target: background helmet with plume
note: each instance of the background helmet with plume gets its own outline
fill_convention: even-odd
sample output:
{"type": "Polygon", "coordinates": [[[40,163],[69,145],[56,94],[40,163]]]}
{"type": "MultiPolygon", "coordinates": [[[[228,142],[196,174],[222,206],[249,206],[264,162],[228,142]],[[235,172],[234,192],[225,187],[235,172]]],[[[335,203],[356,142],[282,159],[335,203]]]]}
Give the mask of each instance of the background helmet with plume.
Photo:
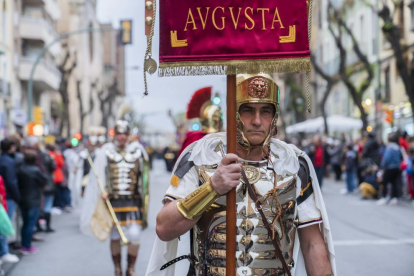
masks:
{"type": "Polygon", "coordinates": [[[127,136],[130,132],[130,128],[129,123],[131,121],[131,117],[130,112],[131,114],[132,109],[130,105],[126,104],[122,105],[117,115],[117,119],[114,130],[115,130],[115,134],[127,134],[127,136]]]}
{"type": "Polygon", "coordinates": [[[221,108],[218,106],[213,104],[211,100],[212,94],[212,87],[206,87],[198,90],[194,93],[187,107],[186,118],[188,119],[199,118],[202,127],[202,131],[206,133],[210,133],[221,132],[223,125],[221,108]]]}

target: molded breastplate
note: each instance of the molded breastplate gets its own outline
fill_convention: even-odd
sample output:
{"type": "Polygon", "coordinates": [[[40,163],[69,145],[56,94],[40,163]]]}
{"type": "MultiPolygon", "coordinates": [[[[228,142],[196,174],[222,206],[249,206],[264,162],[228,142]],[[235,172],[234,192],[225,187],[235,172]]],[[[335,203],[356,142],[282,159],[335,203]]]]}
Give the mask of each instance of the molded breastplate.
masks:
{"type": "Polygon", "coordinates": [[[119,152],[112,150],[107,150],[106,154],[108,163],[108,165],[106,168],[106,175],[108,191],[112,198],[135,198],[139,197],[138,187],[139,185],[139,178],[141,167],[141,162],[142,154],[141,150],[138,149],[133,152],[119,152]]]}
{"type": "MultiPolygon", "coordinates": [[[[247,175],[258,196],[262,203],[264,213],[270,223],[274,225],[279,239],[279,246],[288,265],[293,266],[293,250],[296,231],[296,218],[297,214],[296,201],[296,175],[284,178],[277,176],[277,186],[274,180],[275,174],[268,161],[253,162],[247,161],[243,163],[247,175]],[[276,185],[277,199],[266,196],[276,185]],[[273,221],[279,212],[281,212],[279,219],[273,221]]],[[[241,276],[248,275],[258,275],[262,276],[271,275],[284,275],[281,261],[277,257],[271,240],[252,199],[248,195],[245,184],[240,183],[237,188],[236,200],[237,247],[236,251],[237,267],[237,275],[241,276]]],[[[212,276],[225,275],[226,257],[226,225],[225,196],[223,196],[204,214],[195,227],[193,233],[194,237],[193,252],[198,252],[195,256],[198,260],[195,267],[197,275],[207,275],[212,276]]],[[[210,166],[203,166],[198,169],[203,170],[210,175],[214,174],[215,168],[210,166]]]]}

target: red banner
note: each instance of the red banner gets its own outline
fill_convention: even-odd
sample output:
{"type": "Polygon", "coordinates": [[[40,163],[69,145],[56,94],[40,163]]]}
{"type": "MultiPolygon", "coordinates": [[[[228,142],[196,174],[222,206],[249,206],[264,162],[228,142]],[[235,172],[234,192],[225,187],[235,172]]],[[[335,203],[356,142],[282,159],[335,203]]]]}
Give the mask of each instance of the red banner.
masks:
{"type": "Polygon", "coordinates": [[[268,72],[287,72],[310,71],[309,55],[307,0],[281,0],[253,1],[217,0],[202,1],[186,0],[177,1],[165,0],[160,0],[160,76],[187,75],[225,74],[268,72]]]}

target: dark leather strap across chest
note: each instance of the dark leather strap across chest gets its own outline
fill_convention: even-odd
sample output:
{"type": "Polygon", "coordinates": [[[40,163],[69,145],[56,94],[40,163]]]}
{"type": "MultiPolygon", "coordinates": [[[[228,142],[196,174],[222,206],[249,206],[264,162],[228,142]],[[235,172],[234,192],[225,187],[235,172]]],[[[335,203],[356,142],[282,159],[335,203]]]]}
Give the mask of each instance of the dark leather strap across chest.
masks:
{"type": "Polygon", "coordinates": [[[250,197],[255,203],[256,208],[260,215],[262,219],[263,223],[266,228],[268,232],[269,237],[271,238],[277,256],[281,262],[284,270],[287,275],[291,276],[290,270],[284,258],[280,248],[279,247],[277,240],[276,240],[278,236],[273,234],[272,227],[269,223],[264,213],[263,212],[261,204],[253,188],[248,179],[244,170],[243,168],[241,172],[242,178],[246,186],[250,197]]]}

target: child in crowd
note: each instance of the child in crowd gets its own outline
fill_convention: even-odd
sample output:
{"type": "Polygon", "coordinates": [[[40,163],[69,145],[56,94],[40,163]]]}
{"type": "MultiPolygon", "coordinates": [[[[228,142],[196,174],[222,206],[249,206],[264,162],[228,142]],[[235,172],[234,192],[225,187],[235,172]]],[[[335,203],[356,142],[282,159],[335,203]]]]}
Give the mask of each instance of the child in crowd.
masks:
{"type": "Polygon", "coordinates": [[[364,180],[361,184],[360,183],[359,190],[360,190],[362,195],[362,199],[367,199],[372,198],[377,199],[378,197],[378,193],[379,187],[377,179],[377,174],[378,168],[375,164],[374,166],[369,166],[365,169],[364,180]]]}

